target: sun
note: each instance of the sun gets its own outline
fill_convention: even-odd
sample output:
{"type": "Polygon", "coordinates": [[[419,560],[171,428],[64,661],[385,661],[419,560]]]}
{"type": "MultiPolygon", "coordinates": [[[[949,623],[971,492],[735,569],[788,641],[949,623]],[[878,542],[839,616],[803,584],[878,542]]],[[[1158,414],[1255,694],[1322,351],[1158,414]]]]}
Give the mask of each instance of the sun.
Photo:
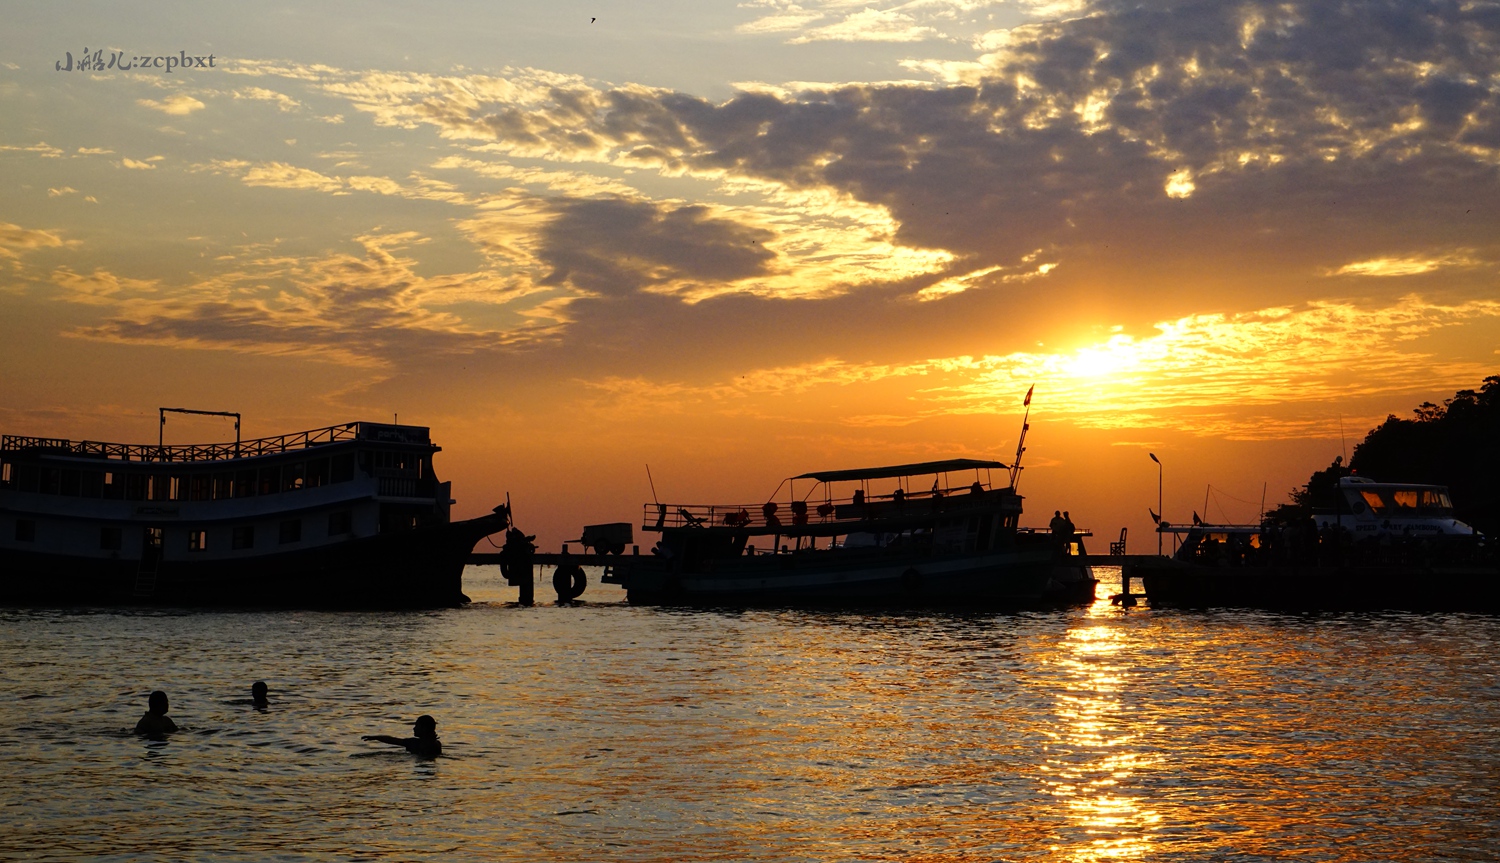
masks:
{"type": "Polygon", "coordinates": [[[1069,375],[1076,378],[1095,378],[1115,375],[1134,369],[1140,362],[1139,347],[1129,335],[1117,334],[1104,343],[1077,349],[1074,357],[1065,361],[1064,366],[1069,375]]]}

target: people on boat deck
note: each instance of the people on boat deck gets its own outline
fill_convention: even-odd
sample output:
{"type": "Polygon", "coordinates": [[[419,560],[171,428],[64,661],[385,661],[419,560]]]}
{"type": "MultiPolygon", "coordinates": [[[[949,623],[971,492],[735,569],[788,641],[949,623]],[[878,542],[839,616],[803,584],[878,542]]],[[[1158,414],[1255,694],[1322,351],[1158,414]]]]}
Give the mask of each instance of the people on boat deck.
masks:
{"type": "Polygon", "coordinates": [[[794,525],[805,525],[809,521],[807,505],[805,501],[793,501],[791,504],[791,510],[793,515],[792,520],[794,525]]]}
{"type": "Polygon", "coordinates": [[[414,737],[402,738],[386,735],[362,735],[362,740],[379,742],[406,748],[408,752],[425,759],[435,758],[441,754],[442,748],[436,733],[436,722],[432,716],[425,714],[417,718],[413,726],[414,737]]]}
{"type": "Polygon", "coordinates": [[[1054,515],[1049,522],[1049,532],[1055,536],[1061,536],[1065,531],[1065,523],[1062,514],[1060,510],[1055,510],[1054,515]]]}
{"type": "Polygon", "coordinates": [[[906,496],[904,490],[898,487],[892,494],[892,500],[897,506],[901,506],[904,502],[906,496]]]}
{"type": "Polygon", "coordinates": [[[1063,523],[1063,534],[1070,539],[1075,534],[1076,530],[1074,523],[1072,522],[1068,511],[1063,511],[1062,515],[1063,523]]]}
{"type": "Polygon", "coordinates": [[[251,687],[251,704],[257,708],[265,708],[269,706],[267,684],[263,681],[255,681],[251,687]]]}
{"type": "Polygon", "coordinates": [[[173,720],[166,715],[169,708],[168,697],[162,690],[152,691],[148,698],[148,710],[138,722],[134,730],[136,734],[149,735],[158,735],[179,731],[173,720]]]}
{"type": "Polygon", "coordinates": [[[864,505],[865,501],[865,493],[863,489],[856,489],[853,494],[851,503],[856,506],[864,505]]]}
{"type": "Polygon", "coordinates": [[[982,483],[977,480],[970,486],[969,491],[971,495],[979,495],[983,494],[984,490],[982,483]]]}
{"type": "Polygon", "coordinates": [[[762,511],[765,523],[769,527],[779,527],[781,523],[779,517],[775,514],[778,508],[778,504],[769,501],[762,505],[762,511]]]}

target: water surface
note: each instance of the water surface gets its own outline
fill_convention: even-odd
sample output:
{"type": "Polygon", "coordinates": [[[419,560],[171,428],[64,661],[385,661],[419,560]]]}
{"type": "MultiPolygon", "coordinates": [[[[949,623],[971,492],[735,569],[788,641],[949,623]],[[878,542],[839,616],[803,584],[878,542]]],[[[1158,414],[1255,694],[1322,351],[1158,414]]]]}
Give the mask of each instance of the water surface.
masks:
{"type": "Polygon", "coordinates": [[[0,768],[0,856],[7,859],[714,860],[1491,860],[1500,858],[1500,619],[1471,615],[1202,613],[1094,607],[1049,613],[990,614],[683,611],[628,607],[619,592],[592,579],[583,606],[519,608],[490,569],[470,569],[465,588],[478,601],[466,609],[408,613],[226,612],[0,609],[0,768]],[[436,716],[445,754],[430,763],[359,738],[362,733],[406,734],[418,713],[436,716]],[[130,734],[152,688],[168,691],[180,733],[154,742],[130,734]],[[264,713],[247,704],[250,682],[268,681],[273,703],[264,713]]]}

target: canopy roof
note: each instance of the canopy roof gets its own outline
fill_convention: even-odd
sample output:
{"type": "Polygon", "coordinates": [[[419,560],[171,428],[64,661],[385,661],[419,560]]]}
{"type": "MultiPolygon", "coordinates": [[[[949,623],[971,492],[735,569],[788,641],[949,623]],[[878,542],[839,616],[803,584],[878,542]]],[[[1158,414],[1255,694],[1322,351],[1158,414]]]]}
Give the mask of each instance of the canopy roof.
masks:
{"type": "Polygon", "coordinates": [[[997,461],[969,459],[950,459],[946,460],[892,466],[832,471],[813,472],[794,477],[791,479],[814,479],[821,482],[852,481],[887,478],[901,478],[919,475],[931,475],[964,470],[998,468],[1008,469],[1007,465],[997,461]]]}

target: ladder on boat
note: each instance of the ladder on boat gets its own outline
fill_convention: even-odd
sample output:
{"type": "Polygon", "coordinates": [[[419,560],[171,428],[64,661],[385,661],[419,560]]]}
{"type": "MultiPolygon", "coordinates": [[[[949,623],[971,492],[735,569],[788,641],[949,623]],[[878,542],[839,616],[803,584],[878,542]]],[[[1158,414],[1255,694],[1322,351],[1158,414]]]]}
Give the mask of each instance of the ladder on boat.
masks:
{"type": "Polygon", "coordinates": [[[137,571],[133,592],[133,598],[149,598],[154,594],[158,574],[161,555],[158,550],[148,549],[143,552],[137,571]]]}

